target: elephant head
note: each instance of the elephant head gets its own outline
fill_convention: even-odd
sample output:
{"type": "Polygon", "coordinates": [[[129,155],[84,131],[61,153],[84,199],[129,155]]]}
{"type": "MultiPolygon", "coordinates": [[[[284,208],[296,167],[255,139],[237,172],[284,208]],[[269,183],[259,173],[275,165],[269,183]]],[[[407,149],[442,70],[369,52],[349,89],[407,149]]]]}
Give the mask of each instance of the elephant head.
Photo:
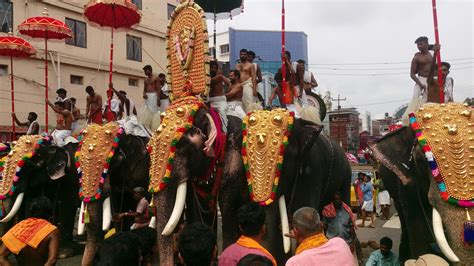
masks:
{"type": "MultiPolygon", "coordinates": [[[[471,114],[472,110],[459,104],[438,105],[430,104],[422,107],[410,119],[411,127],[404,127],[386,136],[371,146],[372,155],[383,165],[397,175],[404,186],[416,185],[419,189],[421,201],[428,201],[431,206],[428,210],[421,208],[421,213],[426,216],[437,244],[448,260],[468,265],[474,263],[474,250],[471,245],[463,242],[463,230],[468,221],[469,210],[472,214],[472,210],[468,207],[469,199],[472,203],[474,176],[473,155],[474,149],[472,145],[474,123],[471,114]]],[[[406,220],[407,226],[410,226],[410,220],[406,220]]]]}

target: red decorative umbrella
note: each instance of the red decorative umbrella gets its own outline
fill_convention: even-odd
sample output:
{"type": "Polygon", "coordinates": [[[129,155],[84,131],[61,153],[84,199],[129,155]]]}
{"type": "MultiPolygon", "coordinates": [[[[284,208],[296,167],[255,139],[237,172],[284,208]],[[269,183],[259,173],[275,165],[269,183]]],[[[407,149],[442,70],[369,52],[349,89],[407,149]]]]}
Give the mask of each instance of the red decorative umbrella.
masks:
{"type": "MultiPolygon", "coordinates": [[[[113,53],[113,39],[114,29],[128,29],[139,23],[141,19],[141,15],[136,5],[129,0],[90,0],[88,4],[85,6],[84,15],[91,24],[103,27],[111,27],[111,42],[110,53],[109,76],[109,84],[112,83],[113,53]]],[[[106,114],[106,120],[111,121],[114,117],[111,111],[111,105],[112,91],[109,87],[108,98],[108,106],[106,114]]]]}
{"type": "MultiPolygon", "coordinates": [[[[63,22],[49,17],[46,8],[42,16],[38,17],[33,17],[29,18],[23,22],[18,26],[18,30],[21,34],[29,36],[35,38],[40,38],[45,40],[45,57],[44,61],[45,69],[45,98],[48,99],[48,49],[47,44],[48,40],[53,39],[64,39],[72,37],[72,32],[70,28],[63,22]]],[[[45,117],[46,131],[48,131],[48,107],[49,106],[45,105],[45,117]]]]}
{"type": "MultiPolygon", "coordinates": [[[[21,38],[12,36],[12,33],[10,33],[9,36],[0,36],[0,56],[10,56],[11,82],[11,95],[12,103],[11,101],[12,113],[16,112],[15,111],[14,100],[14,86],[13,63],[13,57],[28,57],[36,53],[35,48],[29,43],[21,38]]],[[[14,141],[16,136],[15,121],[12,115],[12,119],[13,139],[14,141]]]]}

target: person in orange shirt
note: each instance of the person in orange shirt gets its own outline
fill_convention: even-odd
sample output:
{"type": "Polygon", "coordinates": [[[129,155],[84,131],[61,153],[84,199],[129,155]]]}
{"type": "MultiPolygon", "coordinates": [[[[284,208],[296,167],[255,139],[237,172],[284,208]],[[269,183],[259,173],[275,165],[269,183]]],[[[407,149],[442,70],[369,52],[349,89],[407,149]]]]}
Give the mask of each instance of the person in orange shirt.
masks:
{"type": "Polygon", "coordinates": [[[60,237],[59,230],[53,225],[46,220],[50,216],[51,210],[51,204],[48,198],[41,196],[33,200],[28,211],[30,217],[17,224],[6,233],[2,238],[2,243],[0,247],[0,265],[13,265],[8,261],[8,257],[11,253],[15,254],[18,265],[55,265],[59,251],[59,241],[60,237]]]}

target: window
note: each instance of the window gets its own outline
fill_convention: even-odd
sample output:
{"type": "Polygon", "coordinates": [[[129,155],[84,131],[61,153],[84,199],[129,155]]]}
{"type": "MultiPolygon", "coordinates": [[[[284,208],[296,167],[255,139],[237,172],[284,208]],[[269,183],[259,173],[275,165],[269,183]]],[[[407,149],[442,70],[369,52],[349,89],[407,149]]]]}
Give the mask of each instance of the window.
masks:
{"type": "Polygon", "coordinates": [[[131,2],[136,5],[138,9],[142,10],[142,0],[132,0],[131,2]]]}
{"type": "Polygon", "coordinates": [[[127,59],[141,62],[142,60],[142,40],[140,37],[130,36],[132,35],[127,35],[127,40],[126,38],[127,44],[126,46],[127,50],[127,59]]]}
{"type": "Polygon", "coordinates": [[[128,82],[129,86],[138,87],[139,85],[139,80],[137,79],[131,78],[130,77],[128,82]]]}
{"type": "Polygon", "coordinates": [[[68,18],[66,18],[65,22],[68,27],[72,30],[72,38],[66,39],[66,44],[84,48],[88,47],[87,46],[87,28],[86,23],[72,19],[68,18]]]}
{"type": "Polygon", "coordinates": [[[7,76],[9,74],[8,71],[8,65],[0,65],[0,76],[7,76]]]}
{"type": "Polygon", "coordinates": [[[0,31],[3,32],[8,33],[12,28],[13,30],[13,4],[12,2],[0,1],[0,31]]]}
{"type": "Polygon", "coordinates": [[[70,83],[76,85],[83,85],[83,76],[71,75],[70,76],[70,83]]]}
{"type": "Polygon", "coordinates": [[[228,54],[229,52],[229,44],[223,44],[225,45],[220,45],[220,54],[228,54]]]}
{"type": "Polygon", "coordinates": [[[176,6],[169,4],[167,4],[167,14],[168,20],[170,19],[172,14],[176,7],[176,6]]]}

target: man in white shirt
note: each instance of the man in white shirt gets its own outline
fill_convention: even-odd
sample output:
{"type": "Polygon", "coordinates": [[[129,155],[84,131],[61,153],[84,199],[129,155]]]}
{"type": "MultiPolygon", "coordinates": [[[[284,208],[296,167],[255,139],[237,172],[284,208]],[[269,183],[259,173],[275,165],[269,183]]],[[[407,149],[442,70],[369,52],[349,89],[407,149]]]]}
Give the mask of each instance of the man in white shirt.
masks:
{"type": "Polygon", "coordinates": [[[450,74],[450,69],[451,65],[447,62],[441,62],[442,70],[444,85],[444,95],[445,99],[444,102],[446,103],[455,101],[454,100],[453,95],[453,91],[454,81],[452,77],[448,77],[449,72],[450,74]]]}

